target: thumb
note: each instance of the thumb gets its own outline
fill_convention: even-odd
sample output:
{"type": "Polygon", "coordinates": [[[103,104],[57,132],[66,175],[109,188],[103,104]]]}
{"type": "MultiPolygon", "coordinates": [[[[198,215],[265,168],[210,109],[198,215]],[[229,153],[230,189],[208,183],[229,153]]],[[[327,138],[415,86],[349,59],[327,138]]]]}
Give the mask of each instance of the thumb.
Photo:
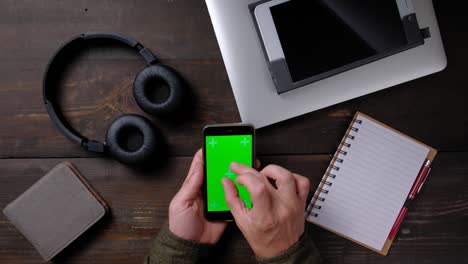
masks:
{"type": "Polygon", "coordinates": [[[180,200],[184,201],[188,201],[195,200],[200,192],[203,182],[203,169],[201,164],[199,163],[198,163],[194,165],[193,169],[186,179],[182,186],[177,195],[180,200]]]}
{"type": "Polygon", "coordinates": [[[242,219],[247,209],[244,203],[240,198],[236,187],[232,181],[229,179],[225,178],[221,181],[224,189],[225,197],[226,202],[230,209],[232,214],[236,221],[237,222],[242,219]]]}

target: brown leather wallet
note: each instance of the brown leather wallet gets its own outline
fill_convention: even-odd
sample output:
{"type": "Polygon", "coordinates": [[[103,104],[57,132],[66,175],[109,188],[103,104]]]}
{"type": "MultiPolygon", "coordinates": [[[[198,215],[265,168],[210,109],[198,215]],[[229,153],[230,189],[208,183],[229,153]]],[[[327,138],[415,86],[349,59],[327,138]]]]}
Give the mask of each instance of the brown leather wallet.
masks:
{"type": "Polygon", "coordinates": [[[102,198],[91,186],[72,164],[66,162],[62,162],[56,166],[38,181],[16,199],[4,208],[3,212],[9,220],[37,250],[43,258],[47,261],[51,259],[105,215],[109,211],[109,207],[102,198]]]}

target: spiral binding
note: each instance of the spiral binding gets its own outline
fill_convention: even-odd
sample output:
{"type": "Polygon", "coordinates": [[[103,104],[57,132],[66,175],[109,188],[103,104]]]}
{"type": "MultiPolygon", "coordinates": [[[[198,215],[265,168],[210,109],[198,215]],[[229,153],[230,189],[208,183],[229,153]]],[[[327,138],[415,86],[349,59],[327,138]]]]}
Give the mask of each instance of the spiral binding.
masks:
{"type": "Polygon", "coordinates": [[[344,161],[344,160],[339,158],[335,156],[331,159],[334,160],[339,163],[343,163],[344,161]]]}
{"type": "Polygon", "coordinates": [[[340,144],[348,148],[352,147],[351,146],[351,144],[350,143],[342,142],[340,144]]]}
{"type": "Polygon", "coordinates": [[[319,191],[325,194],[328,194],[329,192],[329,190],[321,189],[319,189],[319,191]]]}
{"type": "Polygon", "coordinates": [[[324,202],[325,200],[325,198],[315,195],[314,198],[315,198],[319,201],[324,202]]]}
{"type": "Polygon", "coordinates": [[[324,181],[326,180],[321,180],[322,183],[328,186],[332,186],[332,182],[324,181]]]}
{"type": "MultiPolygon", "coordinates": [[[[330,190],[328,189],[324,189],[324,187],[330,188],[333,186],[333,182],[326,180],[328,177],[332,179],[336,179],[337,175],[331,171],[339,171],[340,167],[335,165],[335,163],[344,163],[344,158],[338,155],[347,156],[348,152],[349,151],[341,149],[344,147],[350,149],[351,147],[351,143],[345,141],[349,140],[355,141],[355,135],[350,135],[349,133],[350,131],[355,132],[359,132],[359,127],[352,125],[343,140],[340,144],[342,147],[337,151],[333,157],[327,170],[325,173],[320,185],[322,187],[318,187],[317,190],[312,199],[314,203],[310,205],[306,211],[306,215],[314,217],[318,217],[319,213],[313,212],[313,210],[321,210],[323,205],[317,205],[317,202],[325,203],[325,198],[321,195],[327,195],[330,190]]],[[[354,119],[352,123],[362,125],[363,121],[358,119],[354,119]]]]}

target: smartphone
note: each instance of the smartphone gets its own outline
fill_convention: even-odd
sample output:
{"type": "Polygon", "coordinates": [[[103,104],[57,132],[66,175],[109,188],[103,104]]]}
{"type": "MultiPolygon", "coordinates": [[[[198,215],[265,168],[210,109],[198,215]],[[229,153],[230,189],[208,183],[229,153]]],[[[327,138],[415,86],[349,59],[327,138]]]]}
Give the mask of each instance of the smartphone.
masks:
{"type": "Polygon", "coordinates": [[[203,185],[204,199],[204,211],[206,219],[210,221],[232,221],[233,217],[225,200],[224,189],[222,183],[223,178],[230,178],[236,186],[240,197],[244,202],[247,208],[252,208],[252,204],[249,193],[245,187],[237,184],[235,181],[237,175],[230,170],[230,164],[234,162],[248,166],[253,167],[255,163],[255,128],[249,124],[222,124],[220,125],[214,125],[206,126],[203,131],[203,150],[205,166],[205,180],[203,185]]]}

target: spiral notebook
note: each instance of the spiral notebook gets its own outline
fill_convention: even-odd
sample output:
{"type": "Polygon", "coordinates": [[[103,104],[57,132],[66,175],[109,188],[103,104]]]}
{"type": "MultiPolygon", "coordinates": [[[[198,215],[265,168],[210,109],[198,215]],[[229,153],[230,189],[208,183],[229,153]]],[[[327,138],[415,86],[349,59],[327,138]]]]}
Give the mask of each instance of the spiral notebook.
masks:
{"type": "Polygon", "coordinates": [[[437,151],[359,112],[354,117],[340,145],[322,179],[307,209],[306,216],[307,220],[319,226],[353,241],[386,256],[393,240],[391,233],[398,229],[399,225],[404,217],[403,208],[407,208],[410,193],[416,188],[418,192],[429,171],[429,165],[436,156],[437,151]]]}

